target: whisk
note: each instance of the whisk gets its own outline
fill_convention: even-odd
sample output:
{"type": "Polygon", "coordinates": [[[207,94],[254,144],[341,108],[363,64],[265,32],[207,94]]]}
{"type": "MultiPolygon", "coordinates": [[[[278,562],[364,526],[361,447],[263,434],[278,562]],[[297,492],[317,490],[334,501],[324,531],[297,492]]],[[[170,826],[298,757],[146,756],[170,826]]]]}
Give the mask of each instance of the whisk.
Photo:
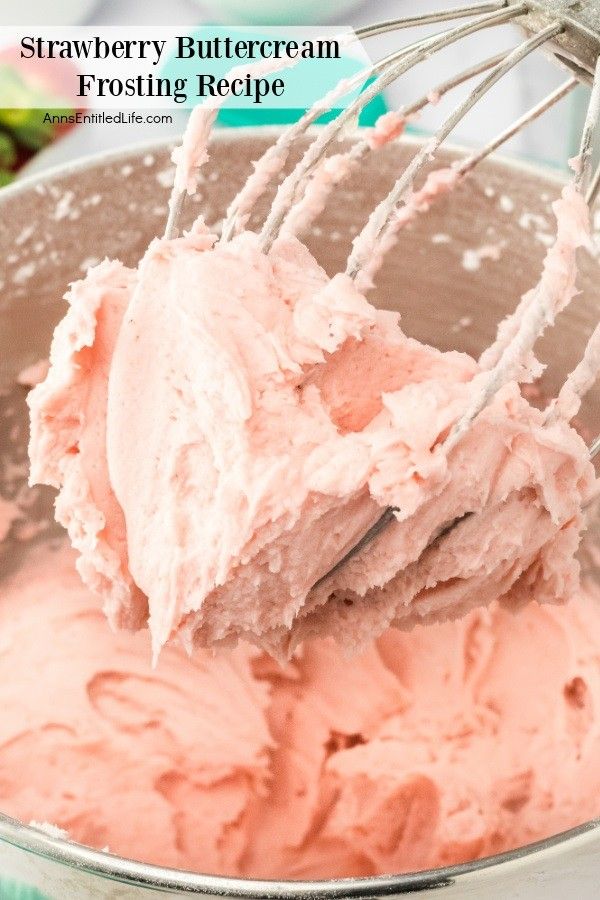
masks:
{"type": "MultiPolygon", "coordinates": [[[[281,134],[256,164],[254,171],[231,204],[224,219],[220,241],[227,242],[244,227],[257,200],[281,172],[296,141],[337,100],[366,83],[367,87],[332,120],[320,129],[295,167],[281,182],[260,233],[260,244],[266,253],[280,233],[293,233],[307,224],[327,200],[328,193],[379,144],[369,135],[353,144],[350,150],[337,156],[338,165],[323,178],[328,150],[371,100],[402,75],[437,52],[481,30],[513,22],[525,31],[525,39],[512,49],[476,64],[457,74],[397,114],[392,136],[400,132],[404,122],[434,100],[479,75],[484,76],[411,160],[386,197],[375,208],[354,241],[345,272],[362,289],[367,289],[384,253],[393,245],[397,232],[416,209],[415,196],[432,203],[435,193],[413,192],[414,182],[444,141],[465,116],[511,69],[539,48],[544,48],[569,75],[565,82],[496,137],[453,169],[449,185],[466,176],[478,163],[582,83],[592,88],[573,177],[575,187],[591,205],[600,189],[600,168],[592,172],[594,134],[600,114],[600,0],[490,0],[450,9],[381,22],[358,30],[355,37],[361,40],[405,28],[457,20],[461,23],[403,47],[338,85],[281,134]]],[[[214,107],[194,109],[182,146],[165,235],[175,237],[191,174],[205,159],[204,145],[217,112],[214,107]],[[183,157],[189,170],[182,175],[183,157]]],[[[453,427],[442,444],[449,453],[500,388],[517,375],[517,366],[506,341],[497,340],[483,374],[483,388],[453,427]]],[[[513,336],[521,356],[531,350],[543,331],[553,322],[555,312],[538,289],[530,301],[513,336]]],[[[565,388],[581,395],[590,387],[600,358],[600,325],[590,339],[581,362],[567,380],[565,388]]],[[[394,520],[396,510],[391,507],[382,512],[367,531],[317,584],[321,583],[363,549],[394,520]]],[[[600,436],[588,447],[592,459],[600,452],[600,436]]],[[[452,521],[431,538],[438,539],[457,523],[452,521]]]]}

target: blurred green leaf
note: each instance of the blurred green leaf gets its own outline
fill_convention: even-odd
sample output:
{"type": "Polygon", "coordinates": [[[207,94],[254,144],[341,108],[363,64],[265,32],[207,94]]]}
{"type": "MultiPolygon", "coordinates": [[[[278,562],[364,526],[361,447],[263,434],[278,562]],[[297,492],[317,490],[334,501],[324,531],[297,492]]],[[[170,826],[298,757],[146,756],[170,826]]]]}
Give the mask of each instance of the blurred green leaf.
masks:
{"type": "MultiPolygon", "coordinates": [[[[40,150],[46,146],[52,139],[54,132],[54,126],[49,123],[45,123],[42,116],[38,115],[34,115],[29,117],[26,121],[11,130],[15,138],[19,144],[29,150],[36,151],[40,150]]],[[[30,111],[36,113],[40,111],[30,111]]]]}
{"type": "MultiPolygon", "coordinates": [[[[55,115],[71,115],[74,111],[58,95],[54,95],[35,84],[30,84],[11,66],[0,63],[0,126],[11,135],[19,146],[34,152],[40,150],[52,141],[57,126],[51,121],[44,121],[46,114],[55,115]]],[[[3,159],[0,154],[0,165],[9,166],[3,159]]]]}
{"type": "Polygon", "coordinates": [[[0,108],[0,125],[8,129],[11,129],[26,120],[28,111],[27,109],[16,109],[0,108]]]}
{"type": "Polygon", "coordinates": [[[10,169],[16,164],[17,158],[17,149],[14,141],[8,133],[0,130],[0,168],[10,169]]]}
{"type": "Polygon", "coordinates": [[[14,178],[14,173],[7,170],[0,169],[0,188],[10,183],[14,178]]]}

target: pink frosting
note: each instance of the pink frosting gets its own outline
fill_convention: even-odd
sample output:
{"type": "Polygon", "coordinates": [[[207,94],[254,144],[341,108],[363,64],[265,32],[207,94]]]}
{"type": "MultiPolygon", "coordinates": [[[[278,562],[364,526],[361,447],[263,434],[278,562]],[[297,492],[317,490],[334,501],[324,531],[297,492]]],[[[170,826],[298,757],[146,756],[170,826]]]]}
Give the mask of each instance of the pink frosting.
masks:
{"type": "MultiPolygon", "coordinates": [[[[499,325],[497,337],[493,344],[481,354],[479,362],[483,369],[491,369],[498,364],[504,353],[518,347],[515,341],[534,305],[546,307],[545,324],[551,324],[558,313],[568,305],[576,294],[577,262],[576,251],[581,247],[590,247],[590,233],[589,210],[584,198],[573,184],[567,184],[563,189],[560,198],[552,203],[557,222],[557,234],[555,242],[546,253],[540,282],[523,296],[514,313],[506,317],[499,325]]],[[[529,341],[538,334],[528,326],[529,341]]],[[[512,352],[513,363],[519,363],[519,358],[512,352]]]]}
{"type": "Polygon", "coordinates": [[[73,840],[144,861],[210,873],[287,879],[322,878],[399,872],[462,862],[552,835],[600,814],[600,660],[600,598],[596,589],[579,592],[565,607],[526,605],[516,617],[497,606],[472,612],[460,621],[405,632],[387,631],[361,655],[347,661],[332,641],[314,641],[283,672],[267,656],[244,645],[221,655],[200,650],[191,660],[179,647],[166,648],[155,671],[150,668],[144,635],[110,632],[93,596],[86,592],[73,568],[73,553],[63,546],[33,550],[21,570],[3,582],[0,609],[0,810],[23,821],[46,821],[66,830],[73,840]]]}
{"type": "Polygon", "coordinates": [[[222,247],[199,226],[187,238],[152,243],[136,274],[115,263],[104,263],[71,289],[69,313],[54,338],[49,378],[30,394],[32,478],[60,487],[57,511],[81,555],[78,567],[87,583],[102,596],[112,621],[136,626],[148,620],[155,655],[176,634],[197,645],[229,644],[243,636],[283,658],[305,637],[333,633],[349,647],[360,647],[389,627],[461,614],[470,606],[502,597],[506,603],[518,603],[525,592],[542,600],[564,600],[576,587],[579,569],[574,558],[582,525],[581,508],[596,482],[584,442],[561,417],[549,422],[521,396],[516,382],[509,381],[450,452],[444,440],[476,401],[483,374],[465,354],[438,352],[403,335],[393,314],[375,310],[344,274],[329,279],[304,246],[292,237],[279,238],[267,257],[253,234],[244,233],[222,247]],[[310,590],[390,505],[397,509],[397,520],[374,543],[314,590],[310,590]],[[446,539],[425,550],[445,523],[474,512],[446,539]]]}
{"type": "Polygon", "coordinates": [[[351,151],[341,154],[334,154],[325,158],[321,164],[317,166],[313,174],[303,187],[302,195],[290,210],[283,223],[281,233],[288,235],[296,235],[307,229],[323,210],[335,187],[348,177],[360,165],[360,156],[351,151]]]}
{"type": "Polygon", "coordinates": [[[378,117],[373,128],[369,134],[368,141],[371,149],[377,149],[400,136],[403,132],[407,123],[406,117],[399,112],[390,111],[378,117]]]}
{"type": "MultiPolygon", "coordinates": [[[[228,92],[215,97],[210,96],[192,109],[181,144],[172,152],[172,160],[176,165],[174,179],[174,194],[186,193],[192,195],[196,192],[198,171],[208,159],[207,147],[211,131],[220,107],[225,103],[230,96],[228,92]]],[[[242,64],[231,69],[225,76],[229,82],[248,76],[255,78],[268,75],[297,65],[303,59],[300,54],[296,57],[266,58],[247,65],[242,64]]],[[[261,182],[266,172],[262,170],[257,175],[257,193],[262,191],[261,182]]],[[[333,91],[331,95],[344,94],[345,83],[340,83],[337,91],[333,91]]],[[[271,170],[271,166],[267,164],[267,171],[271,170]]]]}
{"type": "Polygon", "coordinates": [[[114,497],[108,473],[106,451],[106,399],[110,366],[116,337],[137,275],[118,262],[106,261],[90,270],[85,280],[73,284],[67,295],[69,310],[55,331],[50,356],[50,369],[46,379],[30,392],[28,399],[36,411],[31,420],[31,482],[40,481],[61,488],[56,504],[56,518],[68,531],[72,544],[80,553],[78,568],[84,581],[104,599],[106,612],[112,624],[138,627],[146,620],[147,602],[130,575],[123,511],[114,497]]]}

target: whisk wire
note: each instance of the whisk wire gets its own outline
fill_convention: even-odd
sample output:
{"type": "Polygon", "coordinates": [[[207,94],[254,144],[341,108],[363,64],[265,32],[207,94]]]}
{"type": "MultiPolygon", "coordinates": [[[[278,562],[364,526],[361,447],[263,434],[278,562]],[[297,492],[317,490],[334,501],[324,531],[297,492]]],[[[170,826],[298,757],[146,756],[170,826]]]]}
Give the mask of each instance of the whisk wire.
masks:
{"type": "Polygon", "coordinates": [[[496,151],[523,129],[541,116],[575,89],[580,83],[576,77],[571,77],[520,117],[514,121],[511,125],[486,144],[479,150],[469,155],[457,166],[457,170],[462,176],[470,171],[484,159],[496,151]]]}
{"type": "Polygon", "coordinates": [[[256,164],[255,168],[227,210],[222,229],[221,239],[224,243],[231,239],[238,226],[243,226],[241,219],[245,217],[262,194],[274,176],[282,170],[295,143],[319,117],[339,99],[387,69],[387,67],[403,58],[425,42],[421,40],[392,53],[372,66],[341,82],[303,114],[298,120],[281,133],[276,141],[256,164]]]}
{"type": "Polygon", "coordinates": [[[467,36],[483,29],[509,21],[525,11],[527,5],[524,3],[484,15],[426,40],[398,63],[392,63],[373,84],[366,88],[360,96],[327,125],[309,147],[290,175],[280,185],[271,209],[260,234],[261,245],[265,253],[269,250],[294,199],[298,186],[319,162],[342,128],[356,116],[362,108],[390,84],[433,53],[445,48],[467,36]]]}
{"type": "MultiPolygon", "coordinates": [[[[505,347],[496,363],[488,372],[487,379],[478,396],[454,426],[444,442],[444,449],[447,454],[461,439],[473,421],[492,399],[500,388],[515,375],[515,365],[527,352],[532,350],[535,342],[554,318],[554,310],[538,287],[525,310],[515,335],[509,347],[505,347]]],[[[584,127],[582,133],[575,183],[578,189],[584,191],[590,178],[593,142],[600,117],[600,56],[596,66],[584,127]]],[[[366,533],[318,583],[324,581],[380,535],[389,525],[397,511],[389,506],[370,527],[366,533]]],[[[377,237],[383,231],[394,208],[388,201],[395,194],[400,198],[404,190],[403,175],[381,207],[376,221],[377,237]]],[[[543,39],[537,46],[562,31],[562,25],[558,24],[543,30],[536,36],[543,39]]],[[[588,447],[591,460],[600,452],[600,435],[588,447]]],[[[569,81],[542,102],[541,107],[552,97],[555,101],[565,94],[569,81]]],[[[589,185],[587,197],[593,197],[598,188],[598,172],[589,185]]],[[[432,149],[439,145],[439,135],[445,131],[448,124],[459,111],[460,107],[428,146],[432,149]]],[[[586,348],[582,362],[574,371],[576,375],[585,369],[585,362],[591,346],[591,341],[586,348]]],[[[422,154],[424,163],[431,155],[425,152],[416,156],[409,168],[413,168],[413,178],[417,168],[415,162],[422,154]]],[[[485,83],[496,76],[498,67],[472,93],[478,92],[485,83]]],[[[361,268],[351,257],[348,268],[351,273],[355,265],[357,273],[361,268]]],[[[460,519],[444,528],[443,534],[452,529],[460,519]]],[[[529,41],[512,53],[521,54],[529,41]]],[[[406,185],[413,183],[410,175],[406,180],[406,185]]],[[[593,379],[587,378],[586,390],[593,379]]]]}
{"type": "MultiPolygon", "coordinates": [[[[327,100],[335,92],[331,92],[309,110],[295,123],[281,133],[275,142],[263,155],[241,189],[228,208],[222,228],[221,242],[229,241],[238,228],[243,226],[253,206],[272,181],[274,174],[278,174],[283,168],[291,150],[297,140],[319,116],[327,105],[327,100]]],[[[470,79],[494,66],[504,58],[505,53],[499,53],[461,72],[440,84],[429,93],[401,111],[406,120],[415,115],[431,102],[432,94],[441,98],[447,93],[470,79]]],[[[367,139],[354,145],[346,156],[357,164],[371,150],[371,142],[367,139]]],[[[424,42],[420,41],[403,50],[403,55],[424,42]]],[[[365,81],[364,73],[360,73],[356,83],[361,83],[365,81]]],[[[393,62],[393,57],[389,56],[385,62],[393,62]]],[[[394,54],[399,59],[401,54],[394,54]]]]}
{"type": "Polygon", "coordinates": [[[594,143],[594,137],[598,121],[600,117],[600,55],[596,64],[595,74],[582,135],[578,165],[575,177],[575,182],[578,188],[585,192],[591,177],[592,156],[594,143]]]}
{"type": "Polygon", "coordinates": [[[419,27],[467,17],[506,8],[508,4],[507,0],[490,0],[484,2],[451,8],[447,10],[443,10],[383,21],[357,29],[355,33],[358,39],[365,39],[409,27],[419,27]]]}
{"type": "MultiPolygon", "coordinates": [[[[544,331],[553,321],[555,310],[546,301],[539,286],[523,316],[511,345],[504,348],[497,362],[488,372],[486,383],[477,398],[455,425],[445,443],[447,453],[458,443],[476,417],[488,404],[498,391],[515,373],[516,360],[523,358],[526,353],[532,350],[535,343],[544,331]]],[[[600,59],[599,59],[590,98],[580,146],[578,167],[574,183],[580,190],[585,185],[591,162],[591,149],[600,111],[600,59]]]]}
{"type": "Polygon", "coordinates": [[[595,173],[590,183],[588,191],[586,195],[586,199],[589,205],[593,206],[598,195],[600,187],[600,165],[598,165],[595,171],[595,173]]]}
{"type": "Polygon", "coordinates": [[[432,157],[443,142],[456,126],[484,95],[509,71],[529,54],[562,31],[562,25],[554,24],[522,43],[504,58],[451,114],[436,133],[415,156],[384,200],[375,208],[363,230],[356,238],[347,264],[346,273],[354,279],[376,250],[378,243],[389,227],[393,225],[393,218],[398,206],[412,189],[414,179],[432,157]]]}
{"type": "Polygon", "coordinates": [[[506,51],[496,54],[462,71],[438,85],[411,104],[405,107],[402,112],[404,116],[408,117],[416,115],[433,102],[436,103],[449,92],[469,80],[487,71],[500,63],[506,57],[506,51]],[[435,102],[431,99],[435,97],[435,102]]]}
{"type": "MultiPolygon", "coordinates": [[[[309,226],[323,208],[331,191],[350,175],[367,154],[378,147],[377,143],[368,138],[353,144],[349,151],[341,155],[338,169],[334,176],[329,176],[325,182],[318,185],[318,196],[311,190],[313,182],[309,184],[301,196],[297,197],[281,228],[287,234],[296,234],[309,226]]],[[[581,82],[575,77],[571,77],[479,150],[465,157],[462,162],[454,167],[459,178],[465,177],[483,160],[502,146],[515,135],[570,93],[581,82]]],[[[491,68],[507,56],[505,52],[473,66],[433,89],[433,96],[440,96],[472,77],[491,68]]],[[[399,115],[406,121],[432,99],[429,95],[400,110],[399,115]]],[[[424,208],[428,208],[438,199],[445,194],[443,190],[439,193],[428,191],[424,208]]],[[[401,227],[413,217],[404,217],[396,223],[401,227]]],[[[413,211],[419,212],[419,205],[413,211]]]]}

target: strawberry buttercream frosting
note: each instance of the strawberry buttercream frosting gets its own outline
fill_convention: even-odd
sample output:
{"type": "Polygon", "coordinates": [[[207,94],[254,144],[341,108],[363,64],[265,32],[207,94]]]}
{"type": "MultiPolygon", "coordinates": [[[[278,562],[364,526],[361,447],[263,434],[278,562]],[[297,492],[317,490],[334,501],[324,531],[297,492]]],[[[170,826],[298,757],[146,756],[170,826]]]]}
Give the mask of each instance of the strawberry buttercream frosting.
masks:
{"type": "Polygon", "coordinates": [[[535,336],[575,294],[576,249],[588,241],[587,209],[581,195],[569,185],[556,205],[559,236],[548,253],[540,285],[526,296],[481,360],[420,344],[402,331],[396,314],[375,309],[345,273],[329,278],[298,238],[283,234],[265,254],[258,236],[247,231],[222,244],[200,222],[183,238],[153,241],[136,271],[106,260],[70,288],[67,313],[54,335],[48,377],[31,392],[31,479],[59,488],[56,511],[79,554],[78,569],[115,625],[149,626],[155,656],[175,636],[190,646],[233,645],[241,637],[285,659],[304,638],[333,635],[349,649],[360,649],[392,625],[405,626],[464,614],[473,605],[564,600],[577,589],[579,569],[575,557],[583,524],[582,508],[596,487],[586,445],[562,414],[548,416],[525,400],[518,384],[534,380],[542,370],[532,353],[535,336]],[[388,508],[395,512],[390,526],[345,565],[327,574],[388,508]]]}
{"type": "Polygon", "coordinates": [[[327,878],[404,872],[461,862],[519,846],[584,822],[600,813],[600,661],[600,598],[595,588],[583,587],[566,606],[526,604],[516,616],[496,604],[473,611],[459,621],[402,631],[390,629],[350,661],[331,638],[310,642],[283,670],[265,653],[246,644],[218,655],[200,648],[190,659],[181,647],[167,646],[154,670],[143,633],[110,632],[95,597],[83,585],[73,566],[74,554],[62,540],[30,550],[21,568],[0,583],[0,811],[23,821],[46,822],[65,831],[69,839],[142,861],[207,873],[283,879],[327,878]]]}

